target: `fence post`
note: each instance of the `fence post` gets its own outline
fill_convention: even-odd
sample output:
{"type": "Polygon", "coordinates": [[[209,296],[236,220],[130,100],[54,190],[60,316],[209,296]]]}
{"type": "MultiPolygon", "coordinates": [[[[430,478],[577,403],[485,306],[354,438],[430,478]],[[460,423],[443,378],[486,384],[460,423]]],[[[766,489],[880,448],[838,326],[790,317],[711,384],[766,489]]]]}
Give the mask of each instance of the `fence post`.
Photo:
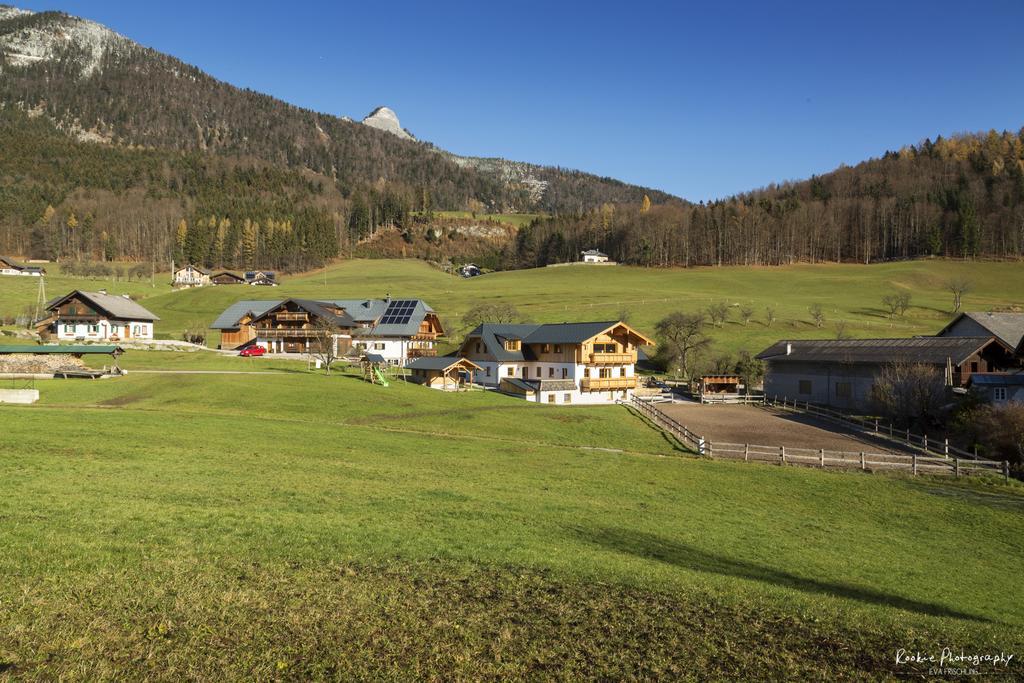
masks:
{"type": "Polygon", "coordinates": [[[786,446],[780,446],[780,449],[781,461],[783,464],[786,462],[785,447],[786,446]]]}
{"type": "Polygon", "coordinates": [[[913,475],[917,475],[918,471],[917,460],[917,454],[913,452],[912,457],[912,461],[913,475]]]}
{"type": "Polygon", "coordinates": [[[911,442],[910,431],[909,426],[906,430],[906,442],[908,446],[912,445],[911,442]]]}
{"type": "Polygon", "coordinates": [[[889,427],[889,437],[892,438],[893,438],[893,424],[890,420],[889,427]]]}
{"type": "Polygon", "coordinates": [[[948,458],[949,456],[949,441],[947,436],[944,440],[944,456],[948,458]]]}
{"type": "Polygon", "coordinates": [[[825,451],[822,447],[819,452],[820,460],[820,467],[824,469],[825,462],[824,464],[825,457],[824,455],[825,451]]]}
{"type": "Polygon", "coordinates": [[[957,458],[955,458],[955,477],[958,478],[960,477],[960,460],[957,456],[957,458]]]}
{"type": "Polygon", "coordinates": [[[923,449],[926,455],[928,452],[928,437],[926,433],[923,437],[923,449]]]}
{"type": "Polygon", "coordinates": [[[860,454],[861,468],[862,470],[866,470],[865,452],[864,454],[863,450],[860,454]]]}
{"type": "Polygon", "coordinates": [[[749,461],[749,444],[744,444],[744,459],[745,461],[749,461]]]}
{"type": "Polygon", "coordinates": [[[1002,466],[1004,477],[1004,482],[1008,484],[1009,476],[1009,470],[1008,461],[1003,460],[1002,466]]]}
{"type": "MultiPolygon", "coordinates": [[[[713,443],[711,442],[706,442],[706,451],[707,455],[709,458],[713,458],[713,443]]],[[[705,440],[701,436],[702,441],[705,440]]]]}
{"type": "Polygon", "coordinates": [[[874,432],[878,434],[879,428],[879,423],[878,418],[875,418],[874,423],[874,432]]]}

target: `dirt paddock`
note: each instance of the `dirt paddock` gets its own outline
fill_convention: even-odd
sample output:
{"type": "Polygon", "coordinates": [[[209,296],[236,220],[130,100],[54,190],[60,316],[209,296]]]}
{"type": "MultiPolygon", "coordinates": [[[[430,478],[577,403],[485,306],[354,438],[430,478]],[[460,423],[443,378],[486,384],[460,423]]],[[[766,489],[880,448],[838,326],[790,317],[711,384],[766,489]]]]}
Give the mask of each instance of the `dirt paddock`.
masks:
{"type": "Polygon", "coordinates": [[[900,452],[884,441],[848,430],[837,424],[789,412],[746,405],[677,404],[659,404],[658,408],[694,432],[713,442],[743,443],[794,448],[824,449],[834,451],[887,453],[900,452]]]}

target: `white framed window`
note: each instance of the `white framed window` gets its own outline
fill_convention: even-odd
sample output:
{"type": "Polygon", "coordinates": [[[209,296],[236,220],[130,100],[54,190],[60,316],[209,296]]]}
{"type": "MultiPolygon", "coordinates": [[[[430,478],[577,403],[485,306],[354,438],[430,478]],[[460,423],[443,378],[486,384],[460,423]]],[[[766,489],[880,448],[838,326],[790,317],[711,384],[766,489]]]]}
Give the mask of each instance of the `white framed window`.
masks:
{"type": "Polygon", "coordinates": [[[1008,391],[1006,387],[997,387],[993,389],[993,400],[997,402],[1004,402],[1008,400],[1008,391]]]}

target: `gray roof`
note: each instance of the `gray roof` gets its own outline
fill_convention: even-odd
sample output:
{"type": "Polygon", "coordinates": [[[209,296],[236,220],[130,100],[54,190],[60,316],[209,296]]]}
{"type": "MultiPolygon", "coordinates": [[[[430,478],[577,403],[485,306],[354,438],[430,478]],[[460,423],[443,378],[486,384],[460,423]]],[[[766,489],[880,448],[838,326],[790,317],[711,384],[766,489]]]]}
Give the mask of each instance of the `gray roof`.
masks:
{"type": "Polygon", "coordinates": [[[974,385],[991,386],[1024,386],[1024,373],[1018,374],[978,373],[973,373],[970,377],[969,382],[974,385]]]}
{"type": "Polygon", "coordinates": [[[904,362],[938,364],[945,364],[949,358],[954,364],[959,364],[989,344],[1000,342],[990,337],[916,337],[912,338],[882,339],[813,340],[780,341],[758,354],[757,359],[773,362],[825,362],[874,364],[892,362],[904,362]]]}
{"type": "Polygon", "coordinates": [[[226,330],[237,329],[242,318],[251,313],[256,316],[261,315],[271,308],[281,303],[283,300],[242,300],[233,304],[223,311],[211,325],[211,329],[226,330]]]}
{"type": "Polygon", "coordinates": [[[77,294],[90,303],[96,308],[108,314],[111,318],[125,320],[136,320],[157,321],[158,317],[136,302],[124,296],[76,290],[68,294],[53,300],[47,306],[47,310],[52,310],[65,301],[77,294]]]}
{"type": "Polygon", "coordinates": [[[583,342],[618,324],[619,321],[543,324],[505,324],[483,323],[469,333],[469,337],[480,337],[486,346],[488,353],[499,361],[534,360],[534,355],[526,345],[533,344],[574,344],[583,342]],[[509,339],[519,339],[524,343],[520,351],[510,351],[505,349],[504,342],[509,339]]]}
{"type": "Polygon", "coordinates": [[[526,380],[512,377],[514,378],[503,378],[501,382],[510,384],[524,390],[533,392],[562,391],[572,391],[578,388],[576,384],[573,380],[526,380]]]}
{"type": "MultiPolygon", "coordinates": [[[[348,317],[357,324],[370,325],[381,318],[391,301],[379,299],[326,299],[320,300],[294,299],[305,304],[320,306],[327,304],[344,309],[348,317]]],[[[414,336],[419,330],[419,326],[428,313],[432,313],[433,309],[421,300],[414,300],[416,304],[408,323],[402,324],[381,324],[360,330],[361,336],[372,338],[384,338],[414,336]]],[[[251,312],[256,318],[285,301],[279,300],[246,300],[237,302],[221,313],[211,326],[211,329],[230,330],[238,328],[240,319],[251,312]]]]}
{"type": "Polygon", "coordinates": [[[596,249],[592,249],[581,252],[583,255],[604,256],[608,255],[596,249]]]}
{"type": "Polygon", "coordinates": [[[409,369],[430,370],[442,371],[460,363],[469,363],[475,367],[480,367],[466,359],[456,356],[439,356],[437,357],[418,357],[408,362],[405,367],[409,369]]]}
{"type": "Polygon", "coordinates": [[[12,269],[43,273],[45,270],[38,266],[34,266],[21,263],[7,256],[0,255],[0,263],[5,263],[12,269]]]}
{"type": "Polygon", "coordinates": [[[377,364],[386,363],[386,359],[381,354],[367,353],[362,356],[363,359],[368,362],[377,364]]]}
{"type": "Polygon", "coordinates": [[[1024,313],[1002,312],[963,312],[938,333],[941,336],[964,318],[972,320],[1013,349],[1019,349],[1024,339],[1024,313]]]}

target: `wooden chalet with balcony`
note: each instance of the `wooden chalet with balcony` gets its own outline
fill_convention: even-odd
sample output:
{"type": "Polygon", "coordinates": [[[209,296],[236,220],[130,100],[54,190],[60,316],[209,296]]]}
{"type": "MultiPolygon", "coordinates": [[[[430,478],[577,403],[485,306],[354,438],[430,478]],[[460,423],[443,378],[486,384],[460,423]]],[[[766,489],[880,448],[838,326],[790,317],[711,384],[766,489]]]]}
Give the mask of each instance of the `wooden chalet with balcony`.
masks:
{"type": "Polygon", "coordinates": [[[388,363],[401,365],[411,358],[436,356],[435,342],[444,332],[436,313],[420,299],[343,299],[321,300],[295,299],[268,301],[242,301],[233,305],[221,314],[211,327],[221,332],[220,349],[237,349],[252,344],[262,346],[272,353],[308,353],[318,348],[328,336],[332,337],[337,355],[371,353],[384,357],[388,363]]]}
{"type": "Polygon", "coordinates": [[[458,355],[476,363],[481,369],[474,372],[474,381],[496,387],[503,392],[546,404],[606,404],[630,397],[637,385],[635,370],[639,348],[654,342],[623,322],[585,322],[553,324],[483,324],[471,331],[460,347],[458,355]]]}

